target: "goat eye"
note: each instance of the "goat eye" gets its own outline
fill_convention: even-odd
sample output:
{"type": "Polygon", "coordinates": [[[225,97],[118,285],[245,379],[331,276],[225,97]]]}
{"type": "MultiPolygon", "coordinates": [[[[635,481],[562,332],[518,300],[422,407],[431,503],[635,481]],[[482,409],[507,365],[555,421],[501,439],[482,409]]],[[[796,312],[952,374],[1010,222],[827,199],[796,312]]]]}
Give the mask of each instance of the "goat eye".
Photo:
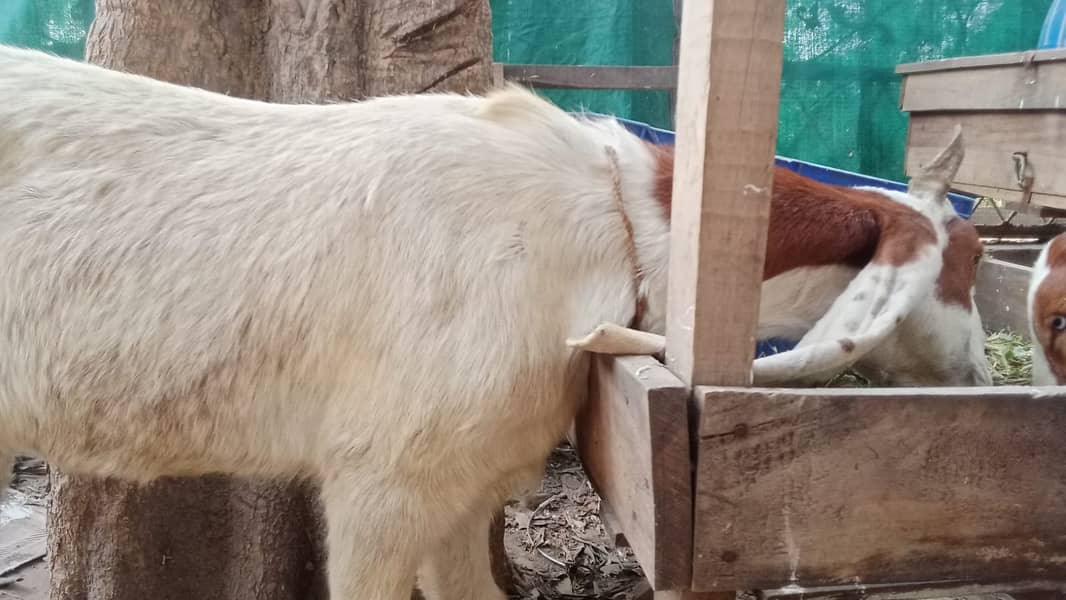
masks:
{"type": "Polygon", "coordinates": [[[1057,315],[1051,319],[1050,325],[1053,330],[1059,332],[1066,331],[1066,316],[1061,315],[1057,315]]]}

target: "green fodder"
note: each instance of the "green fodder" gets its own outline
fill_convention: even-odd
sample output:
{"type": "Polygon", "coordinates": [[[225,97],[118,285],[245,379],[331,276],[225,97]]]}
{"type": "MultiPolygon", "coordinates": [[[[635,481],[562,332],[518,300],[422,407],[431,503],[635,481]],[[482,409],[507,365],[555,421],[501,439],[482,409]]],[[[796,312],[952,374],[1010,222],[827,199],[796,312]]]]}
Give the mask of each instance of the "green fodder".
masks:
{"type": "MultiPolygon", "coordinates": [[[[1031,381],[1032,346],[1023,337],[1010,331],[1003,330],[987,332],[985,344],[985,353],[991,367],[994,385],[1029,385],[1031,381]]],[[[872,386],[870,381],[856,372],[849,369],[826,382],[823,387],[848,388],[863,388],[872,386]]]]}
{"type": "Polygon", "coordinates": [[[985,345],[985,353],[992,369],[994,385],[1029,385],[1031,381],[1032,351],[1031,344],[1019,335],[1006,330],[987,333],[985,345]]]}

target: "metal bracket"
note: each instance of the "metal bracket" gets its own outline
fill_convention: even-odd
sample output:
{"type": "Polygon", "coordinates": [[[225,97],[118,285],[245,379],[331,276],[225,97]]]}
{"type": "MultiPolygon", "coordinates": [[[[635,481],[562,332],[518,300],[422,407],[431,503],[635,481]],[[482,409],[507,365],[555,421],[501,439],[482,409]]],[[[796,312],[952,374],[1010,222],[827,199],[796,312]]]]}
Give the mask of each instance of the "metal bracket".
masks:
{"type": "Polygon", "coordinates": [[[1022,151],[1012,153],[1012,159],[1014,163],[1014,173],[1016,183],[1023,193],[1022,200],[1022,204],[1026,206],[1030,204],[1033,180],[1034,180],[1032,168],[1029,162],[1027,152],[1022,151]]]}

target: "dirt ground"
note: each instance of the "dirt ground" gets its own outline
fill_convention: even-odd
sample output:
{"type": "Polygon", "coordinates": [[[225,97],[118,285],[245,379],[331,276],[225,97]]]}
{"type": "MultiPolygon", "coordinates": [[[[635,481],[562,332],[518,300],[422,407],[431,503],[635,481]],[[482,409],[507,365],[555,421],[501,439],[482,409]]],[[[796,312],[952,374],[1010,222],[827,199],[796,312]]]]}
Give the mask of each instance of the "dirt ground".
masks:
{"type": "MultiPolygon", "coordinates": [[[[0,573],[0,600],[48,600],[48,571],[46,559],[39,559],[11,573],[0,573]]],[[[47,468],[41,460],[19,461],[12,486],[12,499],[30,509],[43,511],[48,501],[48,485],[47,468]]],[[[6,478],[6,474],[0,474],[0,479],[6,478]]]]}
{"type": "Polygon", "coordinates": [[[600,499],[589,483],[574,449],[567,445],[556,450],[551,457],[541,490],[531,499],[508,506],[506,510],[506,550],[511,562],[515,588],[513,598],[550,600],[607,599],[613,600],[625,598],[643,579],[643,574],[631,550],[616,547],[600,520],[600,499]]]}
{"type": "MultiPolygon", "coordinates": [[[[643,581],[643,574],[631,550],[614,546],[599,517],[600,498],[592,489],[573,448],[564,446],[553,452],[541,490],[525,503],[514,503],[506,508],[506,547],[511,564],[514,587],[512,598],[526,600],[622,600],[643,581]]],[[[0,579],[0,600],[47,600],[48,571],[46,557],[0,579]]],[[[38,461],[20,464],[13,487],[17,493],[24,494],[27,502],[44,506],[48,499],[48,481],[46,467],[38,461]]]]}

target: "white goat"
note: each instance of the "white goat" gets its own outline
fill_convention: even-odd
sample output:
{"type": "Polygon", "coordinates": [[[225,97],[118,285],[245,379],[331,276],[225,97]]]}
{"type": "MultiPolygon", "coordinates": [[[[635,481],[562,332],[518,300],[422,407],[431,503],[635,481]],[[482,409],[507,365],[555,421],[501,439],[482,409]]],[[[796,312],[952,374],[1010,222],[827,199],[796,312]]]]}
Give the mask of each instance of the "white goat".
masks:
{"type": "MultiPolygon", "coordinates": [[[[631,353],[663,330],[669,226],[655,193],[657,152],[614,122],[578,120],[529,93],[512,88],[483,98],[440,95],[396,97],[329,106],[271,105],[189,89],[24,50],[0,48],[0,455],[35,451],[64,471],[137,480],[216,472],[276,478],[315,477],[321,484],[329,531],[329,585],[336,600],[407,599],[417,571],[427,598],[502,598],[488,567],[487,528],[494,509],[538,477],[549,452],[565,433],[586,389],[587,348],[631,353]],[[641,304],[645,310],[635,326],[652,334],[619,327],[577,343],[601,323],[629,324],[641,304]]],[[[770,359],[755,371],[779,379],[831,370],[889,343],[893,327],[929,295],[947,239],[938,220],[914,251],[923,268],[907,271],[898,261],[872,262],[846,289],[868,295],[836,302],[798,349],[770,359]],[[840,352],[839,339],[846,334],[861,350],[840,352]]],[[[945,204],[941,189],[917,187],[911,201],[923,211],[945,204]]]]}

